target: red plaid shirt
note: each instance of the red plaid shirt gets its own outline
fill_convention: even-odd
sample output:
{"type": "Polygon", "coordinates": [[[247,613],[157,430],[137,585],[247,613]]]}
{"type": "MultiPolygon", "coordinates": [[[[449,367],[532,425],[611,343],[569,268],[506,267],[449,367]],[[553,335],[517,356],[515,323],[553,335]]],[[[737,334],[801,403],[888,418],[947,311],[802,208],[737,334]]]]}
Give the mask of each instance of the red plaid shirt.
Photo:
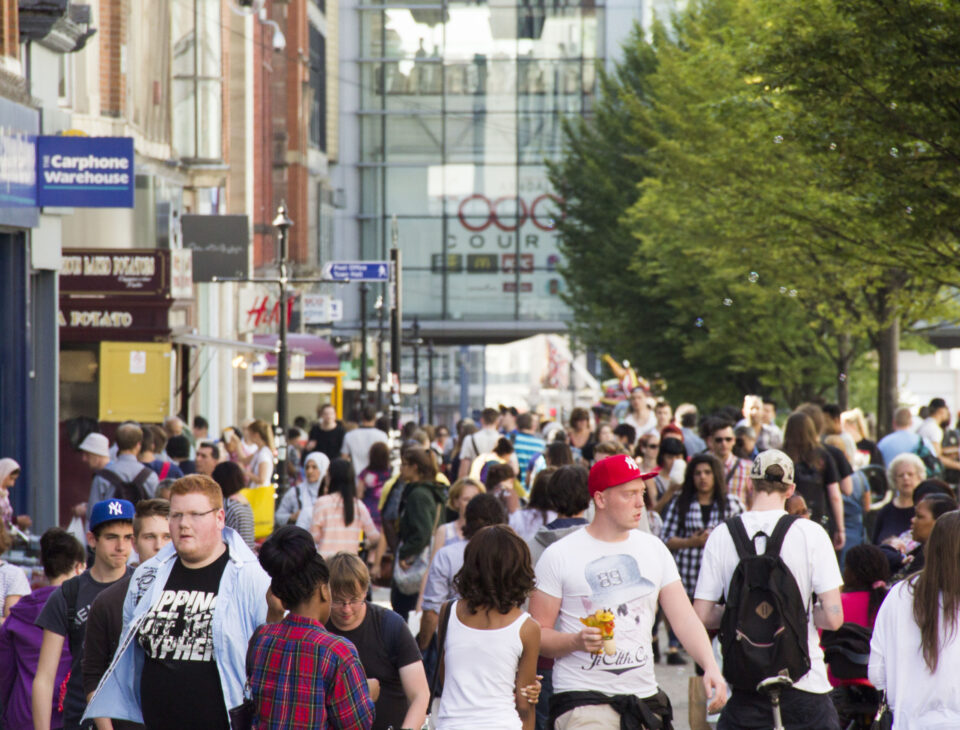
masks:
{"type": "Polygon", "coordinates": [[[251,640],[247,657],[247,674],[256,709],[254,726],[260,730],[279,728],[336,728],[355,730],[371,728],[374,718],[374,704],[370,697],[364,672],[354,646],[348,641],[328,633],[320,623],[299,615],[289,614],[281,623],[260,625],[251,640]]]}

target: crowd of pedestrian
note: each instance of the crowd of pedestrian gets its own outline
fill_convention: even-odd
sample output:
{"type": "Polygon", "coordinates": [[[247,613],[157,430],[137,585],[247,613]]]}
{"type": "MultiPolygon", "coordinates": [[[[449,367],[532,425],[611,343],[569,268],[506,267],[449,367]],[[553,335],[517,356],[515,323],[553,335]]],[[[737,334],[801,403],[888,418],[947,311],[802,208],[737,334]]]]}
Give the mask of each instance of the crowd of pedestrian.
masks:
{"type": "MultiPolygon", "coordinates": [[[[674,409],[637,387],[620,413],[574,408],[567,424],[510,408],[488,408],[450,429],[408,423],[392,441],[382,417],[366,406],[347,424],[325,403],[315,424],[298,423],[280,460],[270,427],[255,420],[211,436],[206,421],[120,424],[111,438],[92,431],[78,445],[91,471],[90,500],[74,510],[83,530],[48,529],[39,540],[44,585],[33,587],[20,567],[0,559],[0,727],[7,728],[394,728],[558,728],[673,728],[672,701],[657,683],[655,664],[694,664],[689,693],[690,727],[751,728],[868,728],[878,713],[898,728],[960,728],[960,699],[950,683],[960,660],[960,521],[956,493],[960,461],[946,403],[934,398],[916,429],[909,409],[896,411],[891,434],[874,443],[862,413],[809,402],[778,418],[776,404],[757,395],[702,419],[690,403],[674,409]],[[290,482],[263,532],[255,490],[271,489],[277,468],[287,469],[290,482]],[[373,587],[389,588],[389,603],[374,600],[373,587]],[[659,625],[665,624],[668,646],[660,652],[659,625]]],[[[7,496],[20,474],[16,461],[0,458],[0,556],[30,527],[29,515],[14,515],[7,496]]]]}

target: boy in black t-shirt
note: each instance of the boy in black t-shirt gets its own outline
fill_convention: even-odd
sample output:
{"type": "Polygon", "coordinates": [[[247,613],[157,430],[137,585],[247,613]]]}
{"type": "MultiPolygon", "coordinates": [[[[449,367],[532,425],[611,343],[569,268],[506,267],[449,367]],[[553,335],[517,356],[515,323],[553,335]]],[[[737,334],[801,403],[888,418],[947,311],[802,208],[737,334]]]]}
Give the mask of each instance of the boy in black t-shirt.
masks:
{"type": "Polygon", "coordinates": [[[91,511],[90,524],[87,540],[95,555],[93,566],[80,575],[67,581],[51,595],[35,623],[44,630],[37,671],[33,686],[32,706],[35,728],[49,728],[55,678],[65,638],[68,639],[72,660],[71,672],[64,701],[64,730],[74,730],[81,727],[80,723],[86,704],[82,683],[81,661],[86,622],[91,605],[98,594],[127,574],[127,563],[133,544],[134,505],[127,500],[112,499],[96,503],[91,511]]]}
{"type": "Polygon", "coordinates": [[[369,584],[369,574],[363,561],[356,555],[340,552],[326,562],[330,573],[331,611],[326,627],[330,632],[347,639],[354,644],[367,678],[379,680],[380,690],[375,705],[375,720],[371,730],[386,730],[390,728],[421,728],[429,706],[430,690],[416,640],[399,614],[364,600],[369,584]]]}

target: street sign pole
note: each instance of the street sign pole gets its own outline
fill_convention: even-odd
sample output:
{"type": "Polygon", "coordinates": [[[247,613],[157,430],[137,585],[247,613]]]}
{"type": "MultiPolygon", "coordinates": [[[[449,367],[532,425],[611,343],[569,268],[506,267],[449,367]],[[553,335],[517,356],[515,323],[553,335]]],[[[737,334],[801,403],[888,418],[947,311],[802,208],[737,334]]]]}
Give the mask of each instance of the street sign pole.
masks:
{"type": "Polygon", "coordinates": [[[400,383],[401,361],[402,312],[401,295],[401,253],[398,247],[398,227],[395,217],[393,223],[393,245],[390,251],[390,271],[391,339],[391,400],[390,405],[392,429],[398,430],[401,410],[401,394],[400,383]]]}
{"type": "Polygon", "coordinates": [[[288,231],[294,222],[287,216],[285,205],[281,203],[273,223],[279,232],[279,241],[280,253],[278,265],[279,275],[279,347],[277,355],[277,405],[276,446],[278,450],[278,494],[285,494],[288,482],[286,437],[288,421],[288,355],[287,340],[288,320],[287,301],[288,263],[287,259],[288,251],[288,231]]]}
{"type": "Polygon", "coordinates": [[[369,288],[367,282],[361,282],[360,291],[361,344],[360,384],[361,404],[361,408],[368,405],[367,359],[367,299],[369,288]]]}

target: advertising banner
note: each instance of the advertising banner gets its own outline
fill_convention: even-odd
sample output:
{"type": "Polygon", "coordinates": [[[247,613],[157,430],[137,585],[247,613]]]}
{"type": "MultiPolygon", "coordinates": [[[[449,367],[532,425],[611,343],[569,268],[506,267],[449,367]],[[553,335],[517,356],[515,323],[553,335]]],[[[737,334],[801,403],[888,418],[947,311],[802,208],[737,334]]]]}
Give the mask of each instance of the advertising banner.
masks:
{"type": "Polygon", "coordinates": [[[134,147],[132,138],[69,136],[38,136],[36,144],[36,191],[37,205],[57,207],[134,208],[134,147]]]}
{"type": "Polygon", "coordinates": [[[36,157],[35,136],[39,128],[39,112],[0,97],[0,224],[18,227],[32,227],[38,224],[38,215],[36,199],[36,157]]]}

